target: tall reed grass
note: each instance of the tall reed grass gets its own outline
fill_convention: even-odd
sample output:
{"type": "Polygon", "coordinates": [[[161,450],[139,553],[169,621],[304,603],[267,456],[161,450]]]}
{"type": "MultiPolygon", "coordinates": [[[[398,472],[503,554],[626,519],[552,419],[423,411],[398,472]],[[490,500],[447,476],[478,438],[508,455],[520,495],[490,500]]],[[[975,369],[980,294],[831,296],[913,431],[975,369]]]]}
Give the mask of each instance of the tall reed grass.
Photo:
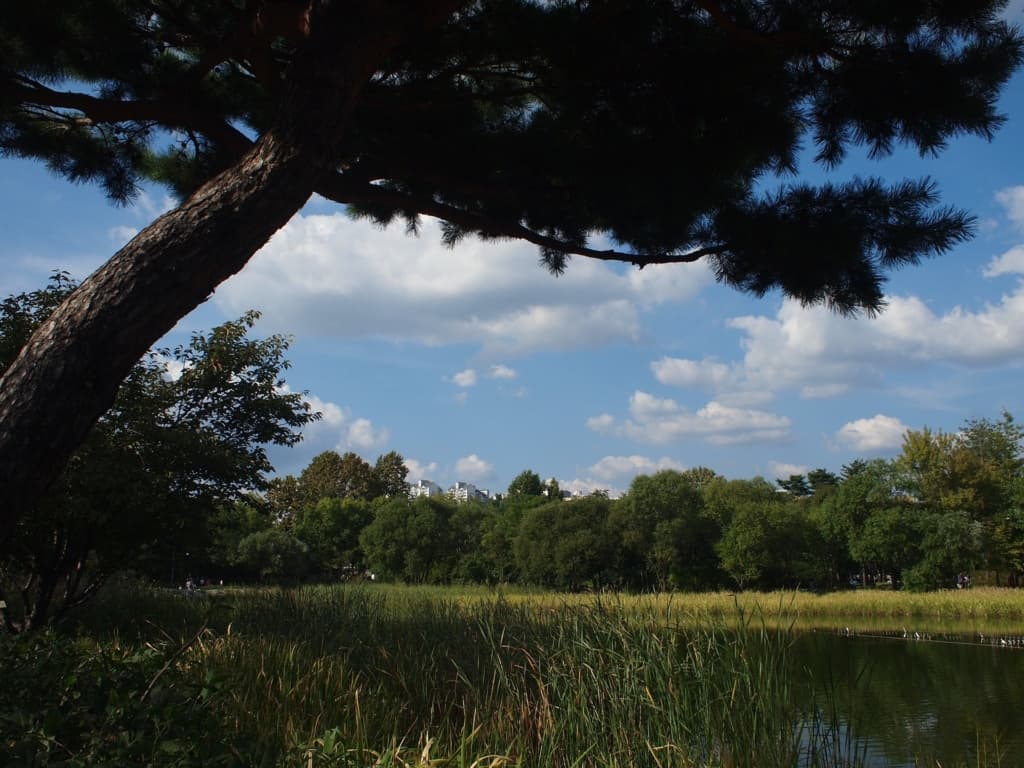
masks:
{"type": "Polygon", "coordinates": [[[118,593],[97,604],[84,627],[128,641],[149,642],[175,634],[182,639],[203,623],[207,627],[181,660],[188,673],[203,679],[223,737],[243,746],[253,763],[265,765],[414,765],[647,768],[829,766],[850,765],[851,750],[836,748],[836,726],[806,705],[814,699],[792,666],[791,632],[777,621],[769,623],[760,608],[733,604],[730,622],[710,619],[696,625],[689,610],[671,601],[594,596],[585,600],[530,596],[472,595],[451,599],[443,593],[401,589],[309,587],[291,590],[248,590],[191,600],[172,595],[118,593]]]}

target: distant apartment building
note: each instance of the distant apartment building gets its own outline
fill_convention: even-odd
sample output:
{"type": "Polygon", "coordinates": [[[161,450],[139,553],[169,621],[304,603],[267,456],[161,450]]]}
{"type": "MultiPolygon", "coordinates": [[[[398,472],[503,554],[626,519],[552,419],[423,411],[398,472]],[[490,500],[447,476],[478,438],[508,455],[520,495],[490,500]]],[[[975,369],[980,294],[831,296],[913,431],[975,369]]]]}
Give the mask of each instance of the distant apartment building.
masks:
{"type": "Polygon", "coordinates": [[[488,501],[491,497],[489,490],[485,489],[479,489],[474,485],[469,482],[458,481],[450,487],[447,492],[450,497],[458,502],[462,502],[471,500],[480,501],[488,501]]]}
{"type": "Polygon", "coordinates": [[[455,500],[460,502],[472,499],[476,500],[477,489],[473,484],[461,481],[456,481],[448,490],[448,495],[455,500]]]}
{"type": "Polygon", "coordinates": [[[432,497],[441,496],[445,493],[440,486],[429,480],[422,479],[410,485],[409,496],[414,499],[420,497],[432,497]]]}

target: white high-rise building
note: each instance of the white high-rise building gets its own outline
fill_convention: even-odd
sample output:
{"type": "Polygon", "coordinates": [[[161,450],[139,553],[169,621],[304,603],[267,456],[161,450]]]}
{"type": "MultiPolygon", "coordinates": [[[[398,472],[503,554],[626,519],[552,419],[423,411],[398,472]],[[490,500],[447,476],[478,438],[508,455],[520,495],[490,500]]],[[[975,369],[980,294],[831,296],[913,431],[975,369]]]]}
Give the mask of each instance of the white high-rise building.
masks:
{"type": "Polygon", "coordinates": [[[458,481],[448,489],[448,495],[457,501],[467,501],[471,499],[475,500],[477,497],[477,489],[472,483],[458,481]]]}
{"type": "Polygon", "coordinates": [[[430,480],[420,479],[417,483],[410,485],[409,494],[410,498],[442,496],[444,492],[440,486],[430,480]]]}

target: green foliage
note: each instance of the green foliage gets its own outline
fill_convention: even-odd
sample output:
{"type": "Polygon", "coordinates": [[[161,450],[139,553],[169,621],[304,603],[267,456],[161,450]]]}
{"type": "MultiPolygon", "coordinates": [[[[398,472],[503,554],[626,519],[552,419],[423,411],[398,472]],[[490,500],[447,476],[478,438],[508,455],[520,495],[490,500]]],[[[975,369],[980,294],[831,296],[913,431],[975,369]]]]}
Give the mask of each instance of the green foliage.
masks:
{"type": "Polygon", "coordinates": [[[32,333],[74,289],[77,284],[66,271],[57,271],[52,274],[46,287],[35,291],[9,296],[0,305],[0,372],[6,369],[13,361],[32,333]]]}
{"type": "Polygon", "coordinates": [[[522,578],[528,583],[574,590],[589,586],[598,586],[611,582],[614,541],[607,524],[611,503],[608,499],[591,496],[568,503],[552,502],[525,511],[513,547],[522,578]]]}
{"type": "Polygon", "coordinates": [[[892,574],[894,587],[898,586],[902,570],[916,564],[920,558],[924,531],[928,521],[927,513],[913,504],[900,506],[894,506],[875,511],[868,517],[860,534],[853,539],[850,546],[851,555],[859,561],[871,564],[876,572],[892,574]]]}
{"type": "Polygon", "coordinates": [[[225,576],[229,576],[238,572],[238,568],[243,565],[239,557],[239,543],[249,535],[270,529],[274,522],[261,506],[250,499],[220,505],[207,519],[208,538],[205,549],[205,557],[213,571],[225,576]]]}
{"type": "MultiPolygon", "coordinates": [[[[281,372],[289,366],[284,356],[290,340],[278,334],[261,340],[247,338],[259,315],[252,311],[205,334],[195,333],[188,344],[152,353],[136,365],[122,385],[116,399],[53,486],[0,549],[0,596],[17,583],[23,599],[0,615],[7,628],[35,628],[89,596],[104,577],[116,569],[133,568],[163,576],[176,550],[195,549],[204,543],[207,518],[224,505],[265,484],[265,474],[272,469],[265,449],[268,444],[290,446],[301,440],[300,428],[316,418],[300,394],[281,391],[281,372]]],[[[30,325],[40,323],[54,304],[73,290],[75,283],[59,272],[46,290],[10,297],[0,309],[0,329],[12,336],[0,339],[4,349],[22,341],[30,325]]]]}
{"type": "Polygon", "coordinates": [[[479,532],[474,532],[463,524],[461,530],[453,529],[452,521],[460,506],[446,499],[420,497],[410,502],[407,498],[386,499],[376,506],[372,522],[363,530],[360,540],[368,565],[372,571],[390,579],[398,579],[412,583],[446,583],[454,577],[461,553],[475,553],[479,548],[479,532]]]}
{"type": "Polygon", "coordinates": [[[287,528],[292,527],[297,516],[303,508],[306,501],[304,497],[303,490],[298,479],[291,474],[272,478],[267,484],[264,496],[264,502],[274,520],[279,524],[287,528]]]}
{"type": "Polygon", "coordinates": [[[835,490],[839,483],[839,477],[829,470],[822,468],[818,468],[807,473],[807,481],[814,495],[820,497],[828,494],[835,490]]]}
{"type": "Polygon", "coordinates": [[[798,585],[794,565],[803,553],[799,542],[803,532],[796,507],[777,495],[771,499],[766,498],[759,503],[747,500],[740,501],[731,510],[731,521],[718,545],[722,567],[741,589],[750,588],[768,589],[783,586],[794,587],[798,585]]]}
{"type": "Polygon", "coordinates": [[[5,765],[72,768],[99,766],[152,766],[162,768],[189,768],[196,765],[243,766],[245,762],[232,739],[210,725],[214,714],[209,702],[219,694],[219,682],[211,670],[204,678],[170,662],[176,649],[161,640],[136,647],[71,639],[48,631],[18,637],[0,636],[0,741],[5,765]]]}
{"type": "Polygon", "coordinates": [[[609,519],[609,526],[621,543],[618,568],[624,583],[635,587],[688,588],[714,585],[717,575],[717,564],[714,547],[720,535],[719,525],[704,514],[703,498],[691,475],[670,470],[664,470],[652,476],[641,475],[634,479],[627,495],[613,506],[609,519]]]}
{"type": "Polygon", "coordinates": [[[780,488],[797,497],[804,497],[812,495],[812,489],[807,479],[803,474],[798,475],[791,475],[786,479],[777,479],[776,482],[780,488]]]}
{"type": "Polygon", "coordinates": [[[544,485],[536,472],[527,469],[522,472],[513,479],[508,488],[508,493],[509,497],[527,496],[540,497],[544,495],[544,485]]]}
{"type": "Polygon", "coordinates": [[[262,578],[277,581],[294,581],[304,575],[308,566],[308,547],[304,542],[280,529],[271,528],[247,535],[238,542],[237,557],[239,562],[262,578]]]}
{"type": "Polygon", "coordinates": [[[701,489],[707,515],[725,529],[729,527],[736,509],[743,504],[770,504],[779,500],[779,496],[774,486],[759,476],[750,480],[728,480],[718,477],[709,482],[701,489]]]}
{"type": "Polygon", "coordinates": [[[847,521],[841,518],[837,511],[835,493],[830,493],[821,499],[815,499],[807,511],[807,522],[811,529],[813,570],[816,571],[814,582],[825,589],[833,589],[845,585],[850,574],[858,570],[849,552],[847,521]]]}
{"type": "Polygon", "coordinates": [[[359,542],[360,533],[371,522],[373,515],[370,503],[356,499],[324,497],[311,507],[306,507],[299,516],[294,528],[294,535],[307,546],[311,571],[334,579],[362,570],[364,557],[359,542]]]}
{"type": "Polygon", "coordinates": [[[981,524],[973,520],[964,512],[948,512],[940,514],[927,516],[922,520],[923,536],[921,542],[920,559],[904,572],[904,582],[908,589],[919,591],[953,588],[958,573],[973,571],[979,562],[982,543],[981,536],[981,524]]]}
{"type": "Polygon", "coordinates": [[[279,490],[282,506],[289,504],[310,506],[325,498],[340,499],[344,498],[370,501],[379,497],[403,498],[408,494],[409,486],[405,479],[408,473],[402,456],[394,451],[379,456],[375,464],[371,465],[354,452],[347,452],[343,455],[329,449],[315,456],[303,471],[297,480],[283,480],[279,490]],[[295,501],[287,496],[286,491],[297,497],[295,501]]]}
{"type": "Polygon", "coordinates": [[[403,457],[394,450],[378,457],[373,469],[374,485],[374,492],[375,496],[396,497],[405,497],[409,491],[409,485],[406,480],[408,473],[403,457]]]}
{"type": "Polygon", "coordinates": [[[351,498],[369,501],[375,497],[375,485],[372,466],[355,453],[347,451],[343,456],[332,449],[316,455],[303,471],[298,480],[302,500],[305,505],[313,505],[323,498],[351,498]]]}
{"type": "Polygon", "coordinates": [[[518,563],[515,557],[513,545],[521,523],[524,508],[513,504],[503,503],[498,511],[493,511],[484,518],[480,538],[480,554],[487,562],[487,581],[493,583],[518,582],[520,576],[518,563]]]}

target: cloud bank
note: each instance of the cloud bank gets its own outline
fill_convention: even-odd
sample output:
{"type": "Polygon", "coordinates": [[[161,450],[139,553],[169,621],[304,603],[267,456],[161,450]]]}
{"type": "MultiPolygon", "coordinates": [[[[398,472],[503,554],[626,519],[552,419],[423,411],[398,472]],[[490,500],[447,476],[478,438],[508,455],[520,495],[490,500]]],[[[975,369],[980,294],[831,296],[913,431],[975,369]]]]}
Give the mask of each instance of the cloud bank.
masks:
{"type": "Polygon", "coordinates": [[[662,399],[637,389],[630,398],[628,407],[629,417],[620,421],[607,412],[588,419],[585,426],[596,432],[615,435],[646,443],[668,443],[686,439],[700,439],[715,445],[726,445],[778,439],[787,435],[791,424],[789,418],[758,410],[738,408],[711,401],[697,411],[691,411],[671,399],[662,399]]]}
{"type": "Polygon", "coordinates": [[[714,279],[704,264],[652,266],[641,271],[582,258],[574,259],[564,275],[556,279],[539,267],[534,246],[513,242],[485,243],[469,238],[451,250],[441,244],[437,221],[425,219],[420,237],[406,236],[401,226],[382,230],[342,215],[299,215],[277,233],[240,273],[217,290],[215,301],[229,315],[256,306],[262,308],[265,323],[292,333],[350,338],[376,338],[436,345],[467,342],[480,344],[483,356],[521,355],[540,349],[567,349],[641,338],[640,314],[659,303],[690,299],[714,279]]]}

